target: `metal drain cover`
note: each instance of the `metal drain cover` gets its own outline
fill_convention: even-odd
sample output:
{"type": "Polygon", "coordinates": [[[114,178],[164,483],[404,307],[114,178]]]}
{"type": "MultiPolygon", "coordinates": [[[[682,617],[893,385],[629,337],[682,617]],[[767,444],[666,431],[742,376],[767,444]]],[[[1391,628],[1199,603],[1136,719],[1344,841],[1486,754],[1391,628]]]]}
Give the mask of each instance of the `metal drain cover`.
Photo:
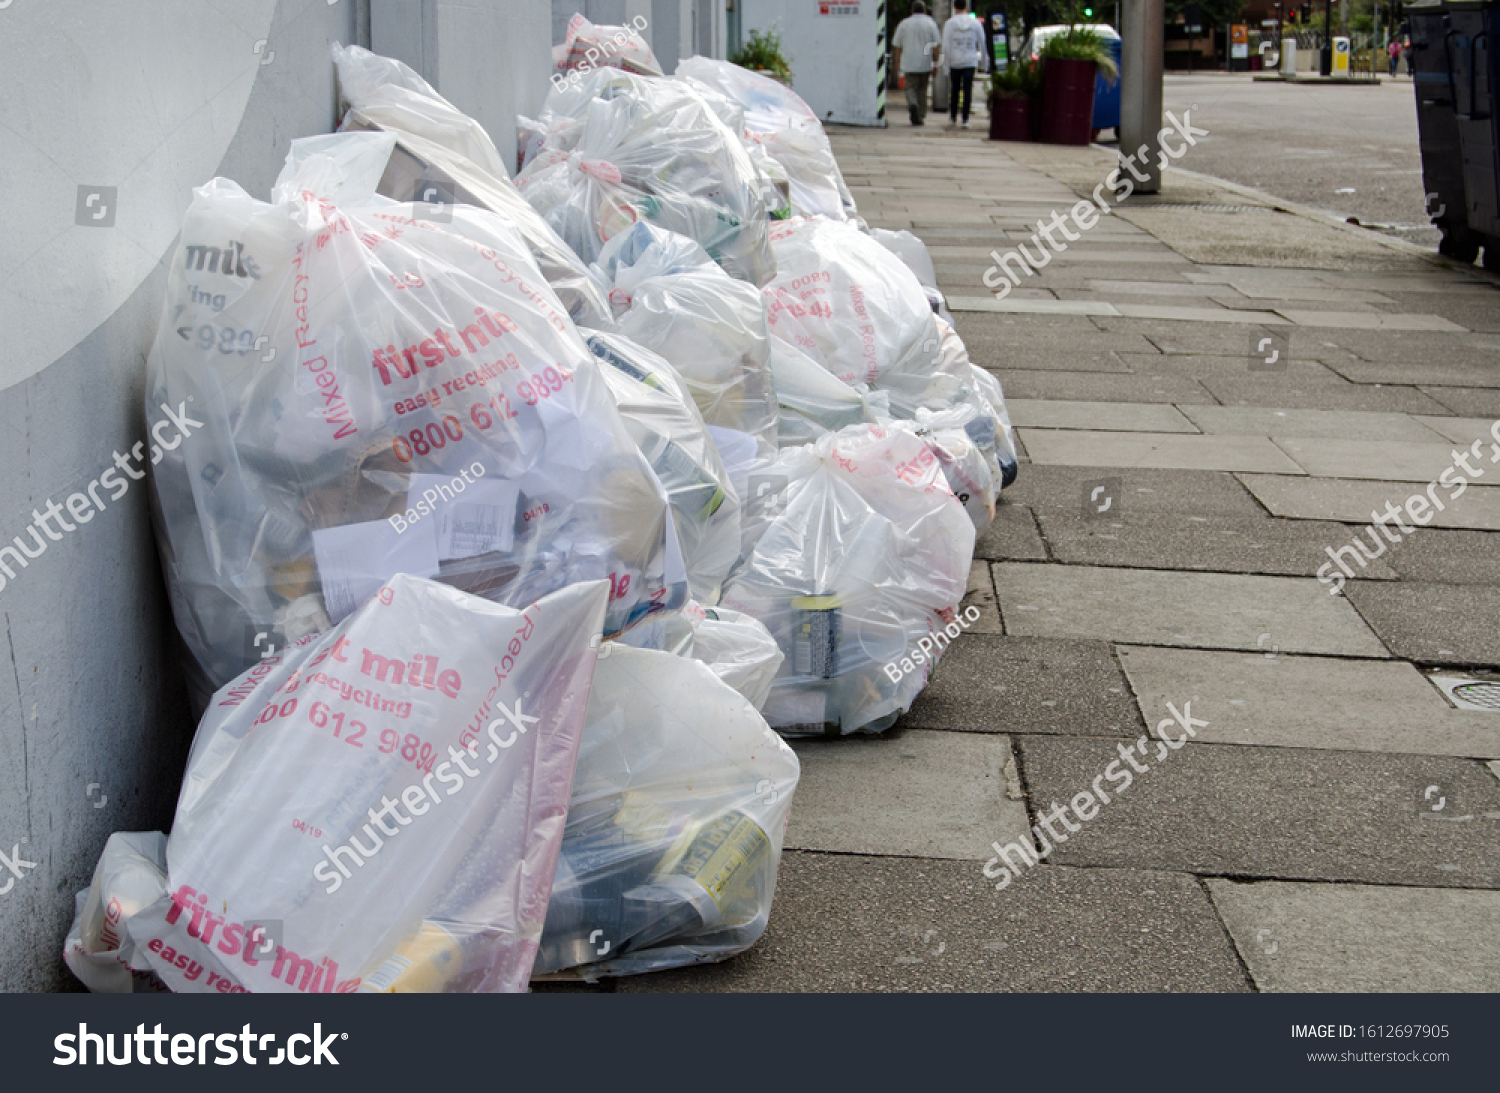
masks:
{"type": "Polygon", "coordinates": [[[1500,682],[1456,676],[1435,676],[1429,677],[1434,684],[1439,687],[1456,707],[1463,709],[1492,712],[1500,712],[1500,682]]]}

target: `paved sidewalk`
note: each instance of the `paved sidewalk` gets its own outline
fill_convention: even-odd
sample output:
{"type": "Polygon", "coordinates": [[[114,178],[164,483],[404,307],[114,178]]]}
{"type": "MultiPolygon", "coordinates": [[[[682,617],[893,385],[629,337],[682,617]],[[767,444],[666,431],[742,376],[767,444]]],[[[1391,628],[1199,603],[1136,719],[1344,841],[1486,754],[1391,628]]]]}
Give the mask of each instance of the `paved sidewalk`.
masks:
{"type": "Polygon", "coordinates": [[[1158,198],[1128,201],[1000,302],[980,280],[992,260],[1104,181],[1112,152],[986,142],[981,117],[969,132],[835,129],[832,139],[861,210],[872,226],[912,229],[927,242],[972,358],[1000,377],[1028,460],[977,551],[975,590],[992,631],[962,636],[909,716],[884,737],[796,745],[804,765],[768,934],[752,951],[727,963],[617,982],[610,990],[1195,991],[1500,990],[1500,712],[1456,710],[1427,676],[1432,669],[1500,677],[1500,449],[1487,438],[1500,409],[1500,292],[1482,272],[1441,267],[1407,245],[1292,211],[1248,191],[1169,171],[1158,198]],[[1425,527],[1384,545],[1337,597],[1315,578],[1333,550],[1369,534],[1370,511],[1426,492],[1471,441],[1481,473],[1425,527]],[[982,873],[993,842],[1039,844],[1027,830],[1099,783],[1128,751],[1144,768],[1093,815],[1001,891],[982,873]],[[1168,704],[1204,723],[1178,752],[1152,737],[1181,738],[1168,704]]]}

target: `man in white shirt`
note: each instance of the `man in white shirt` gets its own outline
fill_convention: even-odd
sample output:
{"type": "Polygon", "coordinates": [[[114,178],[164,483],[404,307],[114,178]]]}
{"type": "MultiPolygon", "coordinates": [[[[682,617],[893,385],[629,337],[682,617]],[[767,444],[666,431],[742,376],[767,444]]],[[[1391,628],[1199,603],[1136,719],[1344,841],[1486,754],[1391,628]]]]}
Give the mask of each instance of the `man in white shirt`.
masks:
{"type": "Polygon", "coordinates": [[[959,120],[961,101],[962,127],[968,128],[975,71],[985,61],[985,44],[983,27],[979,20],[968,11],[969,0],[954,0],[954,13],[944,26],[941,46],[944,65],[950,76],[949,106],[950,122],[956,124],[959,120]]]}
{"type": "Polygon", "coordinates": [[[941,38],[936,22],[926,13],[926,6],[923,0],[914,0],[911,15],[899,24],[892,38],[893,66],[904,75],[910,119],[913,126],[924,126],[929,100],[929,84],[941,38]]]}

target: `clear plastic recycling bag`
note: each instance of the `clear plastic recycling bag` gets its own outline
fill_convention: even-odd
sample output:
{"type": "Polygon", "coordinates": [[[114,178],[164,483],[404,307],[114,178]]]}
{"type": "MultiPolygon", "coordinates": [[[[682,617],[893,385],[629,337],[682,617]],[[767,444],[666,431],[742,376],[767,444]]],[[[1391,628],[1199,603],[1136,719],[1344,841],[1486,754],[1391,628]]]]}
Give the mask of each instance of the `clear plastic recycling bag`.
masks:
{"type": "Polygon", "coordinates": [[[858,220],[857,210],[820,119],[800,96],[780,82],[729,62],[695,55],[680,61],[675,75],[719,91],[743,108],[746,139],[761,142],[771,156],[781,163],[790,180],[792,205],[795,215],[825,215],[838,220],[858,220]]]}
{"type": "Polygon", "coordinates": [[[661,481],[670,503],[691,596],[700,603],[717,603],[725,577],[738,557],[741,537],[740,500],[715,442],[682,379],[665,359],[621,336],[588,331],[585,342],[604,366],[602,373],[629,432],[661,481]]]}
{"type": "Polygon", "coordinates": [[[829,735],[884,731],[908,708],[925,683],[926,673],[889,671],[939,629],[953,623],[966,586],[975,540],[975,527],[949,487],[933,446],[902,422],[898,426],[854,425],[810,445],[784,450],[766,474],[775,481],[775,501],[758,507],[763,526],[746,530],[756,545],[726,586],[722,606],[759,618],[773,635],[785,656],[763,712],[772,727],[787,735],[829,735]]]}
{"type": "Polygon", "coordinates": [[[517,181],[522,193],[584,261],[595,261],[604,243],[629,225],[644,220],[694,239],[732,276],[759,287],[774,275],[763,180],[740,139],[684,80],[635,76],[616,69],[600,68],[549,92],[541,122],[548,132],[535,156],[528,159],[517,181]]]}
{"type": "Polygon", "coordinates": [[[853,424],[876,422],[882,413],[888,414],[887,400],[860,391],[840,381],[800,349],[779,337],[771,335],[771,363],[779,406],[778,442],[782,447],[810,443],[829,433],[853,424]]]}
{"type": "Polygon", "coordinates": [[[683,379],[708,425],[750,437],[759,458],[768,461],[776,453],[778,409],[764,299],[758,290],[725,274],[698,244],[685,237],[642,222],[618,234],[602,249],[594,270],[609,288],[618,333],[664,357],[683,379]]]}
{"type": "Polygon", "coordinates": [[[148,367],[147,403],[190,411],[196,431],[155,465],[152,481],[166,576],[176,621],[197,663],[200,698],[273,649],[339,622],[396,571],[429,576],[496,601],[520,606],[578,580],[609,579],[613,593],[605,627],[612,633],[686,602],[687,582],[664,490],[625,428],[593,357],[510,223],[490,211],[458,204],[447,223],[421,219],[422,208],[370,194],[396,140],[391,134],[353,133],[298,140],[269,205],[220,178],[195,191],[169,277],[163,317],[148,367]]]}
{"type": "Polygon", "coordinates": [[[523,992],[539,945],[563,831],[609,589],[605,581],[574,584],[518,611],[421,578],[399,575],[339,627],[268,658],[215,695],[195,737],[155,900],[145,904],[152,875],[148,845],[130,868],[100,869],[75,929],[80,952],[68,958],[86,980],[111,959],[154,975],[173,992],[523,992]],[[116,906],[123,890],[132,909],[105,931],[87,908],[116,906]]]}
{"type": "Polygon", "coordinates": [[[343,131],[378,130],[395,134],[397,141],[379,181],[378,192],[395,200],[420,202],[433,207],[422,212],[437,223],[445,219],[446,207],[458,202],[477,205],[502,215],[522,235],[542,273],[575,321],[596,327],[609,319],[609,307],[589,268],[525,200],[510,179],[505,162],[479,123],[456,109],[407,65],[357,47],[334,44],[332,48],[342,94],[349,106],[341,125],[343,131]]]}
{"type": "MultiPolygon", "coordinates": [[[[553,76],[554,84],[568,74],[587,71],[600,66],[619,68],[639,75],[662,76],[663,71],[649,44],[634,25],[615,26],[593,24],[580,13],[575,13],[568,22],[564,43],[553,48],[553,62],[557,75],[553,76]]],[[[638,17],[644,29],[644,17],[638,17]]]]}
{"type": "Polygon", "coordinates": [[[592,979],[721,960],[750,947],[763,932],[771,909],[784,829],[800,772],[797,758],[767,725],[753,704],[703,663],[667,652],[631,648],[613,641],[600,650],[558,868],[534,974],[592,979]]]}
{"type": "Polygon", "coordinates": [[[924,390],[938,359],[938,331],[928,301],[917,279],[897,257],[852,225],[820,218],[795,218],[772,225],[771,239],[777,259],[777,276],[764,290],[771,333],[801,349],[837,378],[850,385],[901,391],[924,390]]]}

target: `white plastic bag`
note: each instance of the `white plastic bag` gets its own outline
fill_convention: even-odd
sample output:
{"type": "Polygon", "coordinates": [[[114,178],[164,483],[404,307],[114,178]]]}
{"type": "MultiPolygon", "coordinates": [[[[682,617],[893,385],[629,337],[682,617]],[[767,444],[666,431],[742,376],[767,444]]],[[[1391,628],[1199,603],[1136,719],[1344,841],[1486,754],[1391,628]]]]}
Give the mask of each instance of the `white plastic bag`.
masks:
{"type": "Polygon", "coordinates": [[[537,156],[529,160],[517,180],[522,193],[584,260],[594,262],[603,244],[630,224],[644,220],[695,239],[729,274],[759,287],[774,275],[762,178],[738,137],[684,80],[635,76],[615,69],[598,69],[548,95],[541,123],[550,130],[537,156]],[[573,119],[578,125],[569,127],[562,119],[573,119]]]}
{"type": "Polygon", "coordinates": [[[844,383],[881,389],[901,388],[924,383],[937,364],[938,334],[933,315],[917,278],[890,252],[853,226],[822,218],[795,218],[773,225],[771,235],[778,275],[764,290],[771,332],[798,347],[844,383]]]}
{"type": "Polygon", "coordinates": [[[806,444],[848,425],[878,421],[877,413],[885,404],[872,406],[864,393],[837,379],[801,350],[773,334],[771,340],[771,363],[779,405],[778,442],[781,446],[806,444]]]}
{"type": "MultiPolygon", "coordinates": [[[[553,50],[554,68],[561,74],[583,73],[600,66],[619,68],[636,74],[660,76],[664,73],[649,44],[635,25],[615,26],[593,24],[580,13],[574,13],[567,26],[564,43],[553,50]]],[[[554,75],[554,86],[564,76],[554,75]]]]}
{"type": "Polygon", "coordinates": [[[722,605],[760,619],[774,635],[785,656],[764,711],[770,725],[788,736],[883,731],[909,706],[926,681],[926,673],[890,671],[939,628],[952,623],[965,589],[975,541],[975,527],[949,488],[934,449],[913,430],[863,425],[849,427],[812,445],[785,450],[768,472],[785,480],[775,506],[760,509],[765,521],[750,555],[726,587],[722,605]]]}
{"type": "Polygon", "coordinates": [[[841,220],[859,220],[854,200],[846,184],[823,126],[814,112],[794,91],[777,81],[722,60],[693,56],[680,61],[676,74],[718,90],[743,107],[747,137],[761,140],[770,154],[782,164],[791,180],[793,209],[797,215],[821,214],[841,220]]]}
{"type": "Polygon", "coordinates": [[[784,829],[799,773],[797,757],[769,728],[751,703],[697,660],[610,643],[596,669],[565,834],[535,973],[595,979],[725,959],[751,946],[764,931],[772,903],[784,829]]]}
{"type": "Polygon", "coordinates": [[[378,192],[392,199],[418,201],[435,207],[423,213],[441,222],[446,206],[456,202],[478,205],[502,215],[520,232],[542,272],[575,321],[595,325],[608,320],[609,310],[591,272],[523,197],[511,181],[503,159],[479,123],[456,109],[407,65],[357,47],[332,46],[343,96],[350,106],[341,125],[342,131],[379,130],[394,134],[398,140],[380,180],[378,192]]]}
{"type": "Polygon", "coordinates": [[[661,481],[670,503],[691,596],[702,603],[716,604],[725,578],[738,556],[740,545],[740,501],[716,445],[681,378],[664,359],[623,337],[591,331],[585,341],[606,368],[601,369],[628,431],[661,481]]]}
{"type": "Polygon", "coordinates": [[[574,585],[519,611],[420,578],[394,576],[363,609],[324,636],[287,649],[217,693],[197,732],[166,853],[166,874],[158,899],[124,919],[133,965],[154,973],[174,992],[524,991],[537,950],[562,834],[609,586],[603,581],[574,585]]]}
{"type": "Polygon", "coordinates": [[[595,272],[610,286],[610,300],[616,311],[616,330],[666,359],[683,379],[708,425],[753,437],[757,457],[768,461],[776,452],[778,409],[765,307],[760,291],[730,277],[692,240],[647,224],[638,224],[616,235],[602,250],[595,272]]]}
{"type": "Polygon", "coordinates": [[[351,133],[297,140],[272,204],[257,201],[223,178],[198,189],[186,216],[148,373],[148,406],[169,405],[192,418],[191,436],[158,455],[152,479],[167,581],[178,625],[197,661],[203,696],[274,648],[340,621],[396,571],[432,577],[500,602],[521,606],[572,582],[608,578],[613,590],[607,625],[611,633],[686,601],[687,577],[671,556],[667,497],[616,410],[595,360],[510,224],[490,211],[458,204],[445,224],[420,218],[421,209],[370,194],[395,140],[392,134],[351,133]]]}
{"type": "Polygon", "coordinates": [[[903,230],[897,231],[875,228],[869,234],[899,258],[914,274],[923,288],[935,314],[952,326],[953,318],[947,307],[946,299],[937,286],[937,278],[930,255],[924,242],[910,231],[903,230]]]}
{"type": "Polygon", "coordinates": [[[64,946],[64,959],[71,971],[94,993],[154,993],[168,990],[143,956],[137,954],[137,946],[126,924],[138,913],[161,899],[166,890],[166,836],[159,832],[118,832],[109,837],[88,889],[76,895],[74,921],[64,946]]]}

